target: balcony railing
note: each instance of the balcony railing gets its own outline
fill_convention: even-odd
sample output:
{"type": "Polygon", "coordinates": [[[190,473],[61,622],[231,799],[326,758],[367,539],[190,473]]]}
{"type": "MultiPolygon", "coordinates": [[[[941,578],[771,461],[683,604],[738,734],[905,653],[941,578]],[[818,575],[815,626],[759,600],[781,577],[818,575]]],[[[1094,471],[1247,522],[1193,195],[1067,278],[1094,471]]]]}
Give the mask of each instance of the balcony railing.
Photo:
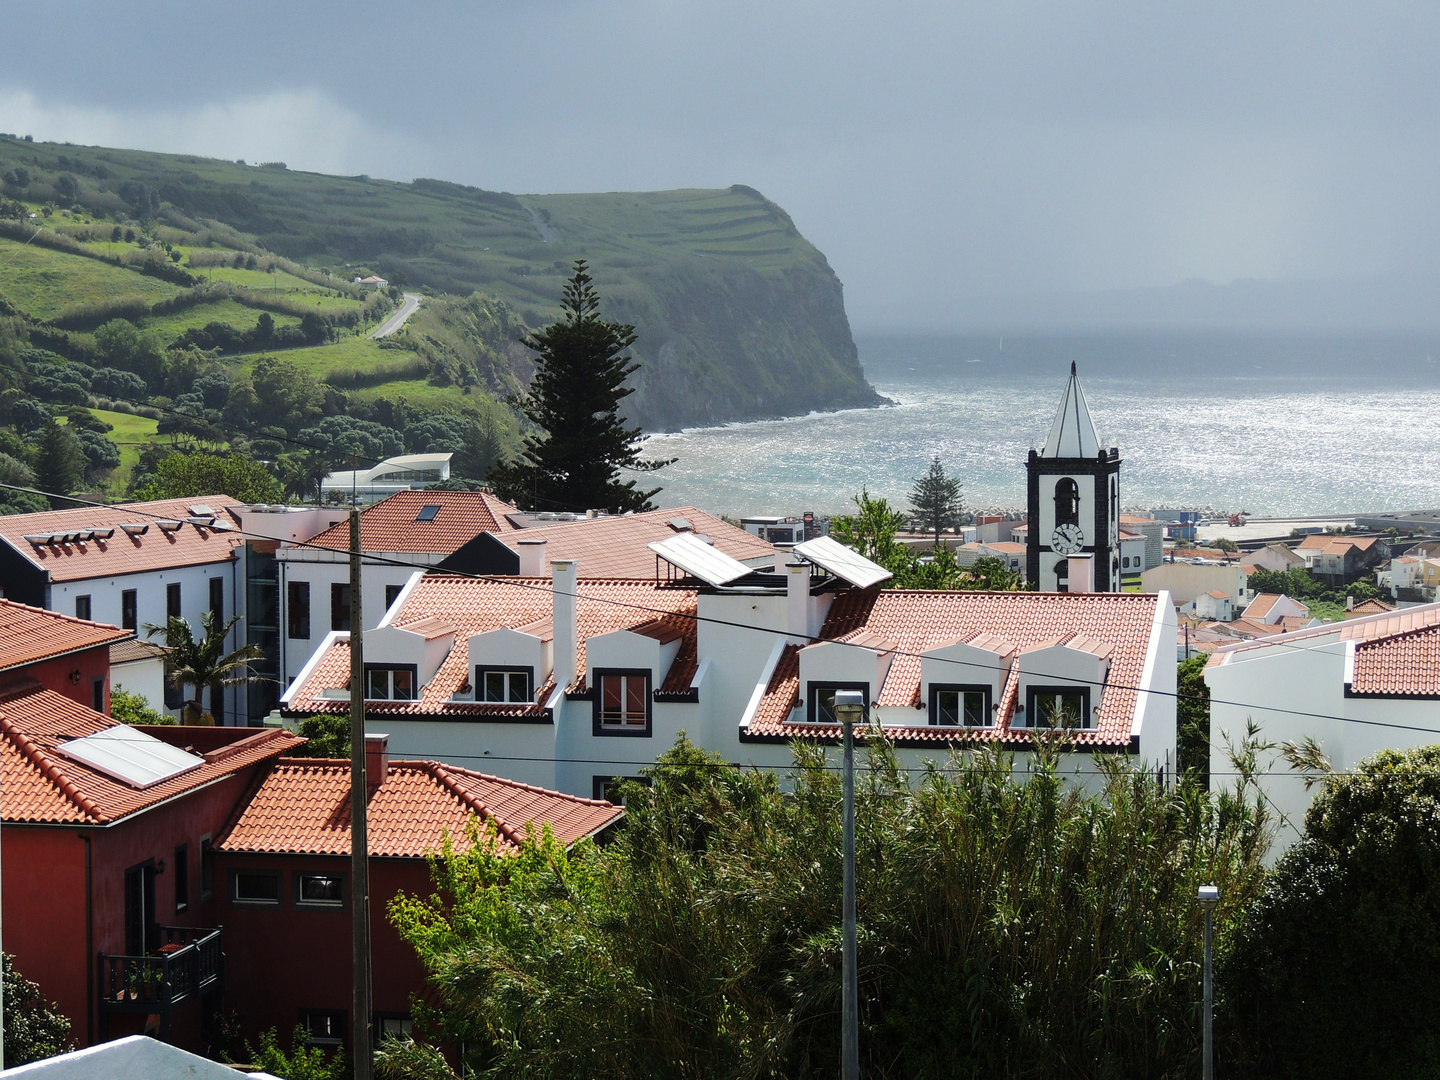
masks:
{"type": "Polygon", "coordinates": [[[107,1027],[110,1013],[138,1013],[159,1015],[160,1038],[167,1037],[173,1007],[220,987],[223,983],[224,963],[221,928],[160,927],[162,944],[153,955],[135,956],[100,954],[100,1003],[103,1021],[107,1027]]]}

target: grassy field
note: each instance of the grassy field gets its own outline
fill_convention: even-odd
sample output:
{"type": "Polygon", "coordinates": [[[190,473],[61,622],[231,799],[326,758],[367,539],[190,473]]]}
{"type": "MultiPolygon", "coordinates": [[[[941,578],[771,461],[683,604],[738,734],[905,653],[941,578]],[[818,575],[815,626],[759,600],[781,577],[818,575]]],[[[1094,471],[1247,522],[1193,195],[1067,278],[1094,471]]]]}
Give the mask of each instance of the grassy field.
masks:
{"type": "Polygon", "coordinates": [[[0,294],[32,317],[41,320],[53,318],[65,308],[75,305],[138,297],[149,303],[172,296],[181,291],[178,286],[119,267],[85,257],[0,238],[0,294]]]}
{"type": "MultiPolygon", "coordinates": [[[[212,322],[226,323],[240,331],[248,330],[256,326],[262,311],[245,306],[233,300],[225,300],[217,303],[203,305],[172,314],[146,318],[139,323],[143,329],[156,331],[164,341],[168,342],[190,329],[199,329],[212,322]]],[[[297,317],[280,314],[271,314],[276,327],[298,325],[300,321],[297,317]]]]}
{"type": "Polygon", "coordinates": [[[227,282],[269,295],[274,295],[311,304],[323,312],[357,306],[357,302],[347,296],[339,295],[316,284],[282,271],[271,274],[262,271],[228,267],[186,267],[194,274],[208,281],[227,282]]]}
{"type": "MultiPolygon", "coordinates": [[[[382,349],[379,343],[363,335],[345,337],[326,345],[293,349],[270,354],[283,356],[287,363],[318,379],[337,369],[372,371],[378,367],[402,364],[414,355],[406,351],[392,348],[382,349]]],[[[242,368],[248,372],[260,354],[243,356],[240,361],[242,368]]]]}

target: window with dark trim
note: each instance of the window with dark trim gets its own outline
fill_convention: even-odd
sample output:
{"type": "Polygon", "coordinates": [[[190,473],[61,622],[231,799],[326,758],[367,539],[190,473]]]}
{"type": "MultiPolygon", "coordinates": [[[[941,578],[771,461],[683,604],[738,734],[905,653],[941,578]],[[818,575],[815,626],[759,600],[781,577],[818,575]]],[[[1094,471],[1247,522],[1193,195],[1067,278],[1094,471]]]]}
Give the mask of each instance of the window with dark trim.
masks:
{"type": "Polygon", "coordinates": [[[182,601],[181,584],[176,582],[167,584],[166,589],[166,602],[167,618],[182,618],[182,601]]]}
{"type": "Polygon", "coordinates": [[[372,700],[415,700],[418,696],[418,674],[417,665],[377,665],[365,664],[365,698],[372,700]]]}
{"type": "Polygon", "coordinates": [[[647,737],[651,735],[651,695],[650,688],[651,672],[647,669],[598,669],[594,674],[594,734],[647,737]]]}
{"type": "Polygon", "coordinates": [[[391,608],[403,590],[404,585],[385,585],[385,607],[387,611],[391,608]]]}
{"type": "Polygon", "coordinates": [[[175,910],[177,914],[184,912],[189,907],[189,897],[188,845],[183,844],[175,848],[174,852],[172,868],[174,876],[174,896],[175,910]]]}
{"type": "Polygon", "coordinates": [[[1032,686],[1027,689],[1026,722],[1029,727],[1078,728],[1089,728],[1094,725],[1090,710],[1090,689],[1086,687],[1062,686],[1032,686]]]}
{"type": "Polygon", "coordinates": [[[308,1045],[312,1048],[335,1048],[345,1045],[347,1032],[347,1013],[343,1011],[301,1009],[298,1018],[300,1026],[304,1028],[308,1036],[308,1045]]]}
{"type": "Polygon", "coordinates": [[[348,583],[331,583],[331,631],[349,631],[351,615],[350,587],[348,583]]]}
{"type": "Polygon", "coordinates": [[[214,869],[212,847],[212,840],[209,835],[201,836],[200,845],[200,893],[202,899],[207,899],[213,894],[213,873],[214,869]]]}
{"type": "Polygon", "coordinates": [[[105,712],[105,680],[102,676],[92,680],[92,709],[96,712],[102,713],[105,712]]]}
{"type": "Polygon", "coordinates": [[[183,707],[186,701],[185,692],[185,686],[172,683],[172,667],[167,659],[163,664],[164,676],[163,703],[166,709],[177,709],[183,707]]]}
{"type": "Polygon", "coordinates": [[[209,596],[209,609],[213,615],[217,625],[223,625],[224,615],[224,579],[220,577],[213,577],[208,580],[209,596]]]}
{"type": "Polygon", "coordinates": [[[131,589],[121,591],[121,624],[123,629],[137,630],[137,590],[131,589]]]}
{"type": "Polygon", "coordinates": [[[281,895],[280,872],[275,870],[238,869],[230,871],[230,899],[232,906],[279,907],[281,895]]]}
{"type": "Polygon", "coordinates": [[[487,666],[477,668],[475,674],[475,701],[491,703],[534,703],[533,681],[533,668],[513,666],[487,666]]]}
{"type": "Polygon", "coordinates": [[[413,1024],[410,1014],[392,1013],[376,1013],[374,1017],[374,1030],[377,1040],[383,1040],[388,1037],[397,1038],[410,1038],[413,1033],[413,1024]]]}
{"type": "Polygon", "coordinates": [[[310,582],[292,581],[287,584],[287,633],[291,639],[309,639],[311,635],[310,622],[311,617],[310,604],[310,582]]]}
{"type": "Polygon", "coordinates": [[[293,890],[294,906],[303,909],[317,909],[340,910],[345,907],[344,879],[340,874],[308,871],[297,871],[294,875],[293,890]]]}
{"type": "Polygon", "coordinates": [[[984,684],[943,684],[931,683],[929,690],[930,725],[947,726],[984,727],[992,724],[992,687],[984,684]]]}
{"type": "Polygon", "coordinates": [[[92,604],[92,599],[90,594],[77,596],[75,600],[75,610],[76,618],[87,621],[91,620],[92,604]]]}
{"type": "Polygon", "coordinates": [[[644,787],[650,787],[652,782],[649,777],[636,775],[593,775],[592,780],[592,798],[611,802],[616,805],[624,805],[623,786],[627,783],[633,782],[644,787]]]}
{"type": "Polygon", "coordinates": [[[865,708],[869,708],[869,684],[861,682],[808,682],[807,687],[807,720],[812,723],[835,724],[839,722],[834,712],[834,699],[836,690],[853,690],[862,692],[865,708]]]}

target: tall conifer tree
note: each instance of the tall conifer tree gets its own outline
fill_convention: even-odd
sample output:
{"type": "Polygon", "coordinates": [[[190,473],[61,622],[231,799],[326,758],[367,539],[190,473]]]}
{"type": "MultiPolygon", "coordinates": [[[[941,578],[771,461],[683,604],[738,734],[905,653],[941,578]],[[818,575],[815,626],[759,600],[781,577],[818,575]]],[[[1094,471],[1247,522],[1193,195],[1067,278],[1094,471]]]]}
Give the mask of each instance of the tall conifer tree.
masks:
{"type": "Polygon", "coordinates": [[[661,489],[639,490],[635,480],[620,481],[620,469],[646,473],[670,463],[639,458],[640,428],[627,428],[619,416],[619,402],[635,391],[623,383],[638,367],[625,352],[637,339],[632,325],[606,321],[599,316],[600,301],[583,259],[575,261],[573,277],[564,286],[562,319],[522,340],[525,345],[539,354],[535,373],[527,394],[514,404],[544,434],[528,436],[520,459],[493,467],[487,476],[500,496],[525,507],[543,510],[609,509],[623,512],[654,509],[649,499],[661,489]]]}
{"type": "Polygon", "coordinates": [[[940,458],[937,454],[933,459],[926,475],[916,479],[910,495],[911,512],[925,524],[927,531],[933,531],[937,546],[943,530],[959,524],[963,505],[960,493],[960,481],[947,476],[940,458]]]}

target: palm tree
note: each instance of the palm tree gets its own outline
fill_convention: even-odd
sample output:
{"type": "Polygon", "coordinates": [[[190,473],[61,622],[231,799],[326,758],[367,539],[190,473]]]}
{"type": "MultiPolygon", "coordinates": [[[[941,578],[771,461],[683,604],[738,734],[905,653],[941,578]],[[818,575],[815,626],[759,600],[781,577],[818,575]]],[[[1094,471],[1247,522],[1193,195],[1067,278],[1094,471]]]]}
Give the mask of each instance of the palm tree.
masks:
{"type": "Polygon", "coordinates": [[[276,464],[277,473],[286,495],[307,502],[313,497],[319,506],[322,481],[331,471],[329,462],[325,455],[315,450],[305,450],[293,453],[281,455],[276,464]]]}
{"type": "Polygon", "coordinates": [[[257,678],[251,670],[251,664],[263,655],[257,646],[249,644],[225,653],[225,639],[240,617],[236,615],[219,627],[214,611],[205,611],[201,617],[202,638],[197,642],[189,622],[179,617],[170,617],[165,625],[145,624],[146,637],[162,636],[169,655],[167,659],[167,680],[173,688],[194,687],[194,697],[186,700],[182,713],[182,722],[209,726],[215,723],[214,712],[218,712],[223,687],[250,682],[257,678]],[[208,687],[211,693],[211,713],[204,713],[200,695],[208,687]]]}

